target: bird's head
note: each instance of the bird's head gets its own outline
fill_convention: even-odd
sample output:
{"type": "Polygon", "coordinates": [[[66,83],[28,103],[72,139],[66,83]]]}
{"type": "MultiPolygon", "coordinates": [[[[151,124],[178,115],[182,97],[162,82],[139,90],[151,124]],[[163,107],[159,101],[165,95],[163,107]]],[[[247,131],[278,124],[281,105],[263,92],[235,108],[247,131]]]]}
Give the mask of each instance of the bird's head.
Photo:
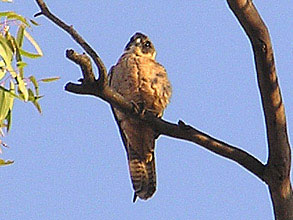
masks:
{"type": "Polygon", "coordinates": [[[133,35],[128,43],[125,48],[125,51],[134,53],[139,56],[145,56],[150,58],[155,59],[156,53],[154,46],[150,40],[147,36],[141,33],[138,32],[133,35]]]}

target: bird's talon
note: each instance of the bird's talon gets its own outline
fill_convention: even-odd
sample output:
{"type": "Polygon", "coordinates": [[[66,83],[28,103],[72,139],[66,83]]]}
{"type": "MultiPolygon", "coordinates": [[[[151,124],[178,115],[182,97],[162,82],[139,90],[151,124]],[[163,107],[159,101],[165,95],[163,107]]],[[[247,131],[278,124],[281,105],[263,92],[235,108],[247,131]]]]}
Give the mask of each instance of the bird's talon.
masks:
{"type": "Polygon", "coordinates": [[[153,158],[152,153],[148,153],[146,156],[146,163],[147,163],[151,162],[153,158]]]}
{"type": "Polygon", "coordinates": [[[131,101],[131,102],[133,106],[134,111],[136,114],[143,115],[145,114],[146,110],[144,107],[145,106],[144,103],[137,103],[133,101],[131,101]]]}
{"type": "Polygon", "coordinates": [[[137,114],[139,114],[140,110],[140,108],[138,104],[136,102],[132,101],[131,102],[131,103],[133,107],[134,112],[137,114]]]}

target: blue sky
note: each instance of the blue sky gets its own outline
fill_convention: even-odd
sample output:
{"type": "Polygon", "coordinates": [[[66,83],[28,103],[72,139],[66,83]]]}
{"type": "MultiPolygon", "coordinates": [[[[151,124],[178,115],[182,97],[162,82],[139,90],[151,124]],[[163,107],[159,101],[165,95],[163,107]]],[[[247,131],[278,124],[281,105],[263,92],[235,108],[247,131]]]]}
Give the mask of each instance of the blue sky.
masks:
{"type": "MultiPolygon", "coordinates": [[[[25,68],[28,75],[33,74],[40,78],[55,76],[62,77],[58,82],[41,85],[41,93],[46,96],[41,101],[43,113],[39,114],[32,105],[19,102],[15,102],[12,130],[4,140],[10,146],[1,157],[16,160],[13,165],[1,168],[1,206],[0,219],[147,219],[195,219],[199,220],[220,219],[235,219],[239,220],[254,219],[273,219],[272,207],[267,187],[253,175],[234,163],[207,151],[197,145],[163,136],[157,142],[156,152],[158,187],[155,195],[151,200],[132,203],[133,193],[129,177],[126,157],[119,134],[108,104],[96,98],[70,94],[64,91],[64,85],[70,81],[76,81],[80,76],[79,68],[65,58],[65,50],[70,47],[82,53],[81,48],[66,34],[46,19],[41,17],[36,19],[41,25],[33,29],[31,33],[43,49],[44,57],[38,60],[29,61],[29,66],[25,68]]],[[[95,1],[60,1],[48,0],[47,4],[53,12],[78,31],[100,55],[108,69],[117,61],[131,35],[137,31],[142,31],[151,38],[157,50],[157,60],[166,67],[173,89],[173,97],[163,117],[167,120],[176,122],[180,119],[193,126],[213,136],[246,150],[264,162],[267,158],[266,138],[259,93],[257,87],[252,52],[248,39],[228,7],[226,1],[128,1],[95,1]]],[[[292,59],[293,25],[292,14],[293,4],[282,3],[271,0],[267,0],[265,4],[261,1],[254,1],[269,28],[272,40],[279,79],[285,104],[290,136],[293,123],[293,96],[292,59]]],[[[13,10],[30,18],[39,10],[34,1],[15,0],[13,4],[1,3],[0,11],[13,10]]]]}

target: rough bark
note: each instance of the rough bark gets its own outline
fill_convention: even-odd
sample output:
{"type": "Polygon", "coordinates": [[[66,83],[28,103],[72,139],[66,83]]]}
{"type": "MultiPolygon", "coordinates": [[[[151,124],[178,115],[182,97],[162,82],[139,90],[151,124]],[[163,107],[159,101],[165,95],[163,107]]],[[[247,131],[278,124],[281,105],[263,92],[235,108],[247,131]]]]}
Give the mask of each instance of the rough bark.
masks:
{"type": "Polygon", "coordinates": [[[147,112],[143,115],[136,113],[132,103],[126,102],[122,96],[110,89],[107,85],[107,71],[102,61],[98,55],[74,29],[73,27],[68,25],[51,13],[43,0],[36,0],[41,10],[36,16],[43,15],[65,31],[78,43],[93,60],[99,71],[99,78],[95,79],[90,59],[86,54],[78,54],[72,50],[67,50],[66,57],[80,66],[83,74],[83,79],[79,80],[82,83],[69,83],[65,86],[65,90],[72,93],[83,95],[92,95],[100,98],[119,109],[131,117],[137,117],[149,124],[160,134],[193,142],[221,156],[228,158],[244,167],[249,171],[254,174],[268,185],[274,209],[275,217],[278,220],[293,219],[293,200],[290,176],[291,155],[286,126],[286,120],[284,107],[278,82],[275,67],[272,47],[268,31],[266,27],[251,0],[227,0],[229,6],[241,24],[249,38],[253,47],[258,83],[260,91],[265,118],[266,129],[268,140],[269,155],[267,165],[263,164],[253,156],[237,147],[229,145],[185,124],[181,120],[177,125],[155,117],[147,112]]]}

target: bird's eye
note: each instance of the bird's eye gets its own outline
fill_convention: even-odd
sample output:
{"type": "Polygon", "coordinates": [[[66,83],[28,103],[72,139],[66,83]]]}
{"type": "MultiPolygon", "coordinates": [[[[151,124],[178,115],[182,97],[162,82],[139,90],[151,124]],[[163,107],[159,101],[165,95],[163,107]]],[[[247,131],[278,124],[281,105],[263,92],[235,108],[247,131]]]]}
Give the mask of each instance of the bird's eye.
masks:
{"type": "Polygon", "coordinates": [[[150,41],[146,41],[144,45],[145,47],[150,48],[151,46],[151,42],[150,41]]]}

